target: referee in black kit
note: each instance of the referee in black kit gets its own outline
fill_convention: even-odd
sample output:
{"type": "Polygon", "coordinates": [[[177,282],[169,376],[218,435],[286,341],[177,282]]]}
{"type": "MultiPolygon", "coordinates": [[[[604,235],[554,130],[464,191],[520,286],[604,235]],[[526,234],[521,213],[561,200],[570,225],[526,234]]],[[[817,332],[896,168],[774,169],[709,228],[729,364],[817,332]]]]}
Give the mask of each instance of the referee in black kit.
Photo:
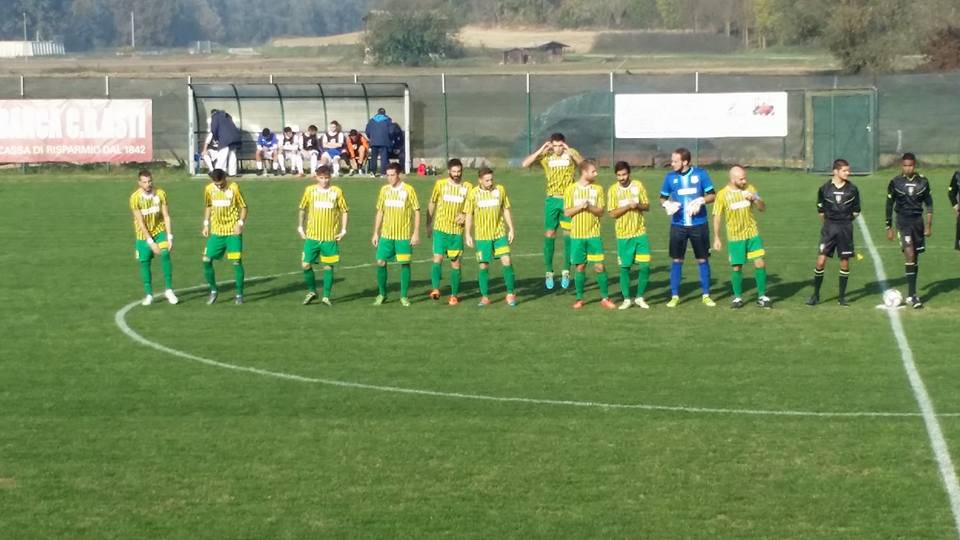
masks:
{"type": "Polygon", "coordinates": [[[896,211],[896,233],[899,238],[905,261],[905,274],[908,286],[907,305],[919,310],[923,305],[917,294],[917,279],[919,255],[925,251],[925,238],[932,234],[933,203],[930,186],[927,179],[916,172],[916,156],[912,153],[905,153],[901,159],[901,174],[891,180],[887,189],[886,212],[886,228],[888,240],[894,241],[893,215],[896,211]],[[926,208],[926,220],[924,220],[924,208],[926,208]]]}
{"type": "Polygon", "coordinates": [[[819,188],[817,194],[817,208],[822,225],[819,250],[814,273],[814,294],[806,301],[807,305],[814,306],[820,302],[820,291],[823,280],[826,260],[836,252],[840,261],[839,284],[839,296],[838,301],[841,306],[848,306],[845,296],[849,275],[849,260],[855,253],[853,234],[853,220],[860,214],[861,206],[859,191],[853,183],[848,181],[851,172],[849,163],[843,159],[836,159],[833,163],[833,177],[819,188]]]}
{"type": "Polygon", "coordinates": [[[960,251],[960,171],[956,171],[951,180],[948,193],[950,202],[957,216],[957,227],[954,248],[960,251]]]}

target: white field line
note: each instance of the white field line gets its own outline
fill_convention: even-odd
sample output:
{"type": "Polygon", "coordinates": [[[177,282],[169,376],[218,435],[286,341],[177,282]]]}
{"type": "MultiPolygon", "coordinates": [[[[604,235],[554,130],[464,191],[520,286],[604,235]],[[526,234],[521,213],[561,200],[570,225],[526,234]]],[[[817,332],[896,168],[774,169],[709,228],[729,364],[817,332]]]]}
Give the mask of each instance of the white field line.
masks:
{"type": "MultiPolygon", "coordinates": [[[[145,337],[129,326],[126,320],[127,314],[139,305],[140,301],[134,301],[119,309],[115,314],[115,325],[128,337],[139,344],[170,355],[213,367],[278,379],[348,388],[403,394],[507,403],[612,409],[741,415],[795,417],[837,417],[841,418],[916,417],[922,414],[911,412],[777,410],[717,408],[677,405],[633,404],[610,403],[590,401],[546,399],[486,395],[378,385],[313,377],[232,364],[203,357],[162,345],[145,337]]],[[[296,274],[301,271],[283,273],[249,278],[247,282],[259,281],[296,274]]],[[[177,290],[180,293],[206,289],[206,284],[177,290]]],[[[343,270],[373,267],[372,263],[342,267],[343,270]]],[[[431,258],[412,261],[418,263],[430,262],[431,258]]],[[[960,416],[960,413],[947,413],[940,416],[960,416]]],[[[540,256],[540,254],[523,254],[515,256],[540,256]]]]}
{"type": "MultiPolygon", "coordinates": [[[[902,363],[915,398],[919,406],[930,442],[949,501],[954,519],[956,532],[960,538],[960,486],[945,438],[932,402],[917,368],[903,327],[899,310],[886,310],[892,330],[901,353],[902,363]]],[[[861,214],[857,219],[862,234],[874,264],[877,278],[882,290],[887,290],[887,277],[879,253],[864,219],[861,214]]]]}

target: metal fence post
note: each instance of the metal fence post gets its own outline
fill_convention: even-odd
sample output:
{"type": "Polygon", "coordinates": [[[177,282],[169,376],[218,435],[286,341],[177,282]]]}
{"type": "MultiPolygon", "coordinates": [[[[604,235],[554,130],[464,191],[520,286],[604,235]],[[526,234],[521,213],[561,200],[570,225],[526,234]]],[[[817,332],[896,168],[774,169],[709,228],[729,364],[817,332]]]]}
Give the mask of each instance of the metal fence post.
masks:
{"type": "Polygon", "coordinates": [[[616,141],[616,112],[614,78],[614,72],[609,72],[610,113],[611,117],[610,126],[610,166],[613,167],[615,163],[616,141]]]}
{"type": "Polygon", "coordinates": [[[447,98],[445,82],[445,74],[441,73],[442,110],[445,158],[445,163],[449,161],[450,157],[448,123],[448,115],[447,98]]]}
{"type": "MultiPolygon", "coordinates": [[[[695,163],[699,166],[700,165],[699,156],[700,143],[699,138],[695,138],[694,150],[694,154],[693,158],[695,163]]],[[[695,74],[694,89],[695,93],[700,93],[700,75],[698,70],[695,74]]]]}
{"type": "MultiPolygon", "coordinates": [[[[21,74],[19,77],[19,90],[20,98],[23,99],[25,98],[25,85],[24,76],[21,74]]],[[[26,175],[27,169],[27,163],[21,163],[21,173],[26,175]]]]}
{"type": "Polygon", "coordinates": [[[525,76],[526,117],[527,125],[527,155],[532,153],[533,140],[532,125],[532,104],[531,95],[530,74],[529,72],[525,74],[525,76]]]}

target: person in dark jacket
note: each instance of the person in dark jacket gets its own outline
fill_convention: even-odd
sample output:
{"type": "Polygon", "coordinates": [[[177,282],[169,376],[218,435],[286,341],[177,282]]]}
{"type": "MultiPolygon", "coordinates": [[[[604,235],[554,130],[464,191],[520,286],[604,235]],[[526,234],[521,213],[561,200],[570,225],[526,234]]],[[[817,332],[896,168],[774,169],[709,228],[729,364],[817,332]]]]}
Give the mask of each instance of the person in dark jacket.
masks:
{"type": "Polygon", "coordinates": [[[391,140],[391,146],[389,158],[397,160],[401,167],[405,168],[405,134],[400,125],[395,122],[391,122],[390,134],[391,140]]]}
{"type": "Polygon", "coordinates": [[[214,168],[225,170],[231,176],[237,176],[237,154],[241,146],[241,133],[230,115],[224,111],[214,109],[211,114],[210,132],[214,141],[218,143],[218,152],[214,168]]]}
{"type": "Polygon", "coordinates": [[[379,158],[379,171],[385,171],[389,161],[390,150],[392,145],[391,134],[391,129],[392,119],[385,114],[385,109],[380,108],[374,116],[368,121],[365,132],[370,145],[371,156],[369,162],[369,172],[373,174],[378,174],[377,163],[379,158]]]}

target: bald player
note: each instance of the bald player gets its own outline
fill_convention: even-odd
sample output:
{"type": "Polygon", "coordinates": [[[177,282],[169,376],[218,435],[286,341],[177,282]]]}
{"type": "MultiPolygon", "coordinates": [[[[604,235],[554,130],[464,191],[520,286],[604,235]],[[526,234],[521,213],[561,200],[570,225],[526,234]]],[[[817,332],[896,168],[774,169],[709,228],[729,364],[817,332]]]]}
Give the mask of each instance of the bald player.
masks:
{"type": "Polygon", "coordinates": [[[732,271],[731,279],[733,292],[732,309],[738,309],[744,307],[742,266],[750,260],[754,263],[758,295],[757,306],[768,309],[772,307],[772,301],[766,294],[767,276],[764,257],[765,252],[753,212],[754,208],[761,212],[765,211],[765,203],[758,194],[756,188],[748,182],[746,169],[738,164],[729,170],[729,183],[717,193],[713,210],[713,248],[718,251],[723,247],[719,232],[721,221],[725,219],[728,242],[728,253],[732,271]]]}

